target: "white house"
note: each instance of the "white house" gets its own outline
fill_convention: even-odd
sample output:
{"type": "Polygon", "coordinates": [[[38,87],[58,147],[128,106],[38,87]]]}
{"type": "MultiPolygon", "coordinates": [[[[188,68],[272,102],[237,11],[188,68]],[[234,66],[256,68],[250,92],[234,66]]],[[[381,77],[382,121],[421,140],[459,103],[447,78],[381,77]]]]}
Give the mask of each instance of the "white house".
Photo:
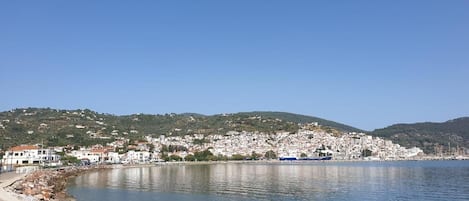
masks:
{"type": "Polygon", "coordinates": [[[125,160],[124,159],[123,163],[130,163],[134,164],[141,163],[146,163],[150,162],[151,157],[151,153],[147,151],[138,151],[130,150],[126,153],[125,160]]]}
{"type": "Polygon", "coordinates": [[[49,149],[41,148],[36,145],[21,145],[13,147],[6,151],[2,161],[3,164],[8,165],[29,165],[36,164],[38,165],[48,163],[59,163],[60,157],[53,149],[49,149]]]}
{"type": "Polygon", "coordinates": [[[121,162],[120,159],[119,153],[115,152],[108,152],[107,154],[107,158],[106,162],[109,163],[119,163],[121,162]]]}
{"type": "Polygon", "coordinates": [[[79,149],[81,150],[76,150],[72,151],[69,155],[76,157],[78,159],[82,160],[86,159],[90,161],[92,163],[101,163],[107,161],[107,150],[103,149],[79,149]]]}

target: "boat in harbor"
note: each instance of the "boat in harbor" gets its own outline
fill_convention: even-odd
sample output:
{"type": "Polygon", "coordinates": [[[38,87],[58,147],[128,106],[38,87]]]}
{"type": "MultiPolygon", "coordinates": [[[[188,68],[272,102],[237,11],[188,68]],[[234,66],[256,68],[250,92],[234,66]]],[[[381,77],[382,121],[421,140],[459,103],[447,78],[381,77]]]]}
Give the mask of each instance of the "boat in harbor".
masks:
{"type": "Polygon", "coordinates": [[[308,157],[300,158],[297,160],[330,160],[333,158],[330,156],[324,156],[322,157],[308,157]]]}
{"type": "Polygon", "coordinates": [[[279,160],[282,161],[293,161],[297,160],[297,157],[285,156],[287,157],[279,157],[279,160]]]}
{"type": "Polygon", "coordinates": [[[300,158],[294,157],[279,157],[279,160],[282,161],[294,161],[298,160],[303,161],[311,161],[326,160],[330,160],[333,158],[330,156],[324,156],[322,157],[304,157],[300,158]]]}
{"type": "Polygon", "coordinates": [[[304,161],[315,161],[332,160],[333,153],[334,152],[330,150],[330,148],[323,145],[322,146],[318,148],[312,153],[310,153],[310,157],[305,153],[301,153],[301,157],[297,157],[298,155],[297,151],[292,151],[287,153],[283,153],[279,158],[280,161],[297,161],[295,160],[304,161]]]}

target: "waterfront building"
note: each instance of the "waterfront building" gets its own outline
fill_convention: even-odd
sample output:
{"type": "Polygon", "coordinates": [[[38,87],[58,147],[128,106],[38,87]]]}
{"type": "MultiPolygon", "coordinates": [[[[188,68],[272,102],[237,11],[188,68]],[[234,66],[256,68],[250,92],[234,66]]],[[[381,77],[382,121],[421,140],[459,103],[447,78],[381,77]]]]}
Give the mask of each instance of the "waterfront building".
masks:
{"type": "Polygon", "coordinates": [[[123,157],[122,163],[140,164],[145,163],[149,163],[151,159],[151,153],[147,151],[141,151],[129,150],[123,157]]]}
{"type": "Polygon", "coordinates": [[[18,146],[12,147],[6,151],[4,156],[2,160],[2,164],[7,165],[37,165],[52,164],[52,163],[56,164],[60,164],[60,156],[56,154],[55,149],[42,148],[37,145],[20,145],[18,146]]]}
{"type": "Polygon", "coordinates": [[[87,160],[91,163],[99,163],[101,160],[103,154],[104,154],[103,152],[99,152],[93,151],[90,149],[83,148],[79,150],[74,150],[69,154],[68,155],[75,157],[80,160],[87,160]]]}

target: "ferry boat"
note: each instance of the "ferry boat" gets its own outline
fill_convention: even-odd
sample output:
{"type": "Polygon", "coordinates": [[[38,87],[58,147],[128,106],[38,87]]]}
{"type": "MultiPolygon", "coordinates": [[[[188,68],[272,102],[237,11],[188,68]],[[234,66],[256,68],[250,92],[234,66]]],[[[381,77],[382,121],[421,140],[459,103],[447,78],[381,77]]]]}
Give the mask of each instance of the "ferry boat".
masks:
{"type": "Polygon", "coordinates": [[[286,156],[288,157],[279,157],[279,160],[282,161],[288,161],[305,160],[315,160],[313,161],[320,160],[331,160],[332,158],[331,156],[317,157],[306,157],[302,158],[292,157],[286,156]]]}
{"type": "Polygon", "coordinates": [[[330,160],[333,158],[330,156],[325,156],[323,157],[309,157],[301,158],[298,160],[330,160]]]}
{"type": "Polygon", "coordinates": [[[297,160],[297,157],[285,156],[287,157],[279,157],[279,160],[282,161],[292,161],[297,160]]]}

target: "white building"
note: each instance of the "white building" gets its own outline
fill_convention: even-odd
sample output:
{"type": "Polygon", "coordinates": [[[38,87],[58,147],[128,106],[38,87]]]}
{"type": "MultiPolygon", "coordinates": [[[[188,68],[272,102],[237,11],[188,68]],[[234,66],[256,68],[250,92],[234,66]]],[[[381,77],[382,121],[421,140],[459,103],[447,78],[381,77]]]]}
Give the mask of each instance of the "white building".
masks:
{"type": "Polygon", "coordinates": [[[56,153],[53,149],[49,149],[41,148],[36,145],[22,145],[13,147],[6,151],[2,161],[3,165],[37,165],[54,163],[59,164],[60,156],[56,154],[56,153]]]}
{"type": "Polygon", "coordinates": [[[114,164],[119,163],[121,162],[120,158],[119,153],[115,152],[108,152],[107,154],[107,158],[106,162],[108,163],[112,163],[114,164]]]}
{"type": "Polygon", "coordinates": [[[80,160],[89,160],[90,163],[101,163],[106,162],[110,159],[108,159],[108,154],[107,150],[103,149],[82,149],[78,150],[75,150],[73,151],[69,154],[68,155],[75,157],[80,160]]]}
{"type": "Polygon", "coordinates": [[[121,162],[126,163],[136,164],[141,163],[146,163],[150,162],[151,157],[151,153],[147,151],[139,151],[129,150],[126,154],[124,158],[126,158],[121,162]]]}

